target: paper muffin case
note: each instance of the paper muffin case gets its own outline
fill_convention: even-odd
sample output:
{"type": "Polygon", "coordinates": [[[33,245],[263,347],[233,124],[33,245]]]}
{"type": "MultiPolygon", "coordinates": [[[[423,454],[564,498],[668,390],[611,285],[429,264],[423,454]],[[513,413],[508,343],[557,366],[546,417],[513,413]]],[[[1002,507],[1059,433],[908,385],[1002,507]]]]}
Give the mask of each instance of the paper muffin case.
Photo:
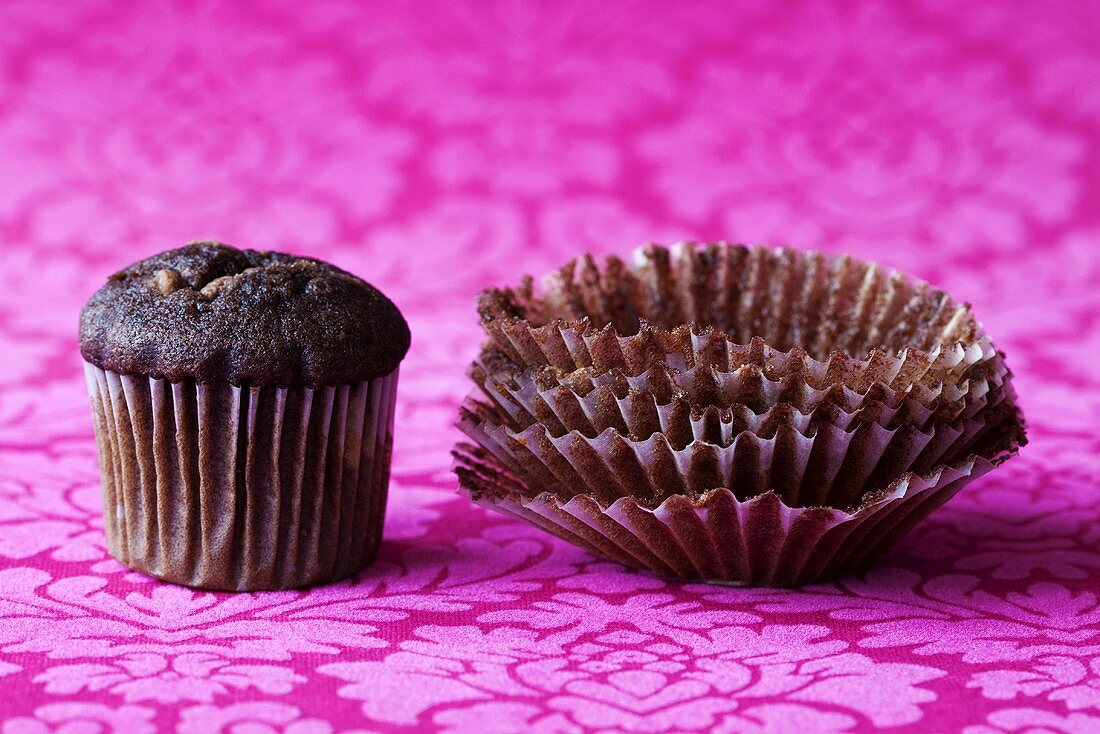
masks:
{"type": "Polygon", "coordinates": [[[889,549],[899,538],[965,486],[1016,452],[1011,442],[922,474],[904,473],[851,511],[820,507],[798,508],[787,506],[775,492],[741,500],[727,488],[716,488],[696,498],[671,496],[653,508],[629,496],[609,502],[584,495],[565,498],[548,493],[535,494],[485,451],[469,445],[459,445],[454,452],[461,489],[477,504],[527,522],[595,554],[666,577],[740,584],[791,586],[819,581],[862,568],[889,549]]]}
{"type": "Polygon", "coordinates": [[[103,479],[106,532],[110,553],[123,564],[167,581],[200,588],[241,591],[294,588],[333,581],[356,572],[372,559],[381,541],[390,467],[397,373],[347,386],[312,389],[198,384],[120,375],[85,363],[103,479]]]}
{"type": "MultiPolygon", "coordinates": [[[[511,431],[520,432],[535,426],[542,426],[551,436],[560,437],[574,432],[592,439],[610,429],[631,440],[643,440],[655,434],[662,434],[674,448],[682,448],[695,441],[728,446],[739,433],[748,432],[763,436],[774,435],[779,428],[789,426],[805,436],[814,433],[825,424],[851,433],[863,423],[873,423],[890,430],[906,425],[920,432],[948,434],[935,426],[960,426],[984,421],[964,415],[959,410],[940,418],[930,411],[926,420],[909,420],[896,408],[890,408],[881,403],[870,403],[849,414],[833,404],[823,404],[804,414],[793,405],[781,403],[757,414],[742,404],[720,409],[714,406],[697,407],[682,399],[658,406],[650,394],[632,393],[624,399],[610,402],[598,415],[585,414],[569,415],[560,410],[561,419],[523,419],[516,421],[497,412],[495,418],[511,431]]],[[[572,397],[562,401],[568,405],[572,397]]],[[[977,402],[985,405],[984,397],[977,402]]]]}
{"type": "Polygon", "coordinates": [[[548,366],[565,373],[587,368],[598,374],[615,370],[636,376],[660,363],[680,373],[698,366],[711,367],[721,372],[734,372],[746,366],[759,368],[769,380],[779,381],[792,374],[818,390],[841,384],[861,394],[879,382],[896,390],[905,390],[915,385],[958,384],[986,368],[998,356],[987,336],[973,342],[939,345],[927,351],[916,348],[903,348],[896,357],[874,348],[864,360],[836,350],[819,359],[797,346],[785,352],[768,345],[761,337],[752,337],[745,343],[734,342],[721,331],[692,323],[667,330],[643,324],[636,333],[622,337],[609,326],[596,329],[588,321],[558,322],[536,327],[525,321],[504,319],[482,323],[491,338],[481,356],[489,370],[548,366]]]}
{"type": "Polygon", "coordinates": [[[1010,394],[1008,370],[999,359],[985,377],[970,379],[961,384],[898,391],[877,383],[861,395],[839,384],[820,391],[793,374],[780,381],[768,380],[760,369],[746,366],[734,372],[720,373],[713,368],[699,366],[678,374],[659,364],[639,376],[630,376],[618,370],[596,375],[585,369],[566,374],[556,373],[550,368],[490,372],[482,362],[474,363],[469,375],[508,420],[509,427],[519,430],[540,422],[556,435],[575,430],[592,437],[610,427],[638,439],[663,431],[675,444],[680,436],[691,435],[699,439],[719,441],[714,432],[753,427],[767,419],[776,407],[785,406],[812,420],[827,420],[846,428],[851,421],[871,420],[886,426],[907,422],[923,428],[932,420],[949,421],[960,417],[973,418],[981,411],[996,406],[1010,394]]]}
{"type": "Polygon", "coordinates": [[[985,418],[933,424],[926,431],[905,423],[889,429],[871,421],[845,429],[827,422],[810,426],[804,434],[795,422],[774,422],[768,435],[742,430],[727,445],[696,440],[684,445],[675,445],[660,432],[637,440],[609,428],[593,438],[573,431],[557,437],[540,424],[516,432],[506,427],[491,405],[468,399],[460,411],[459,429],[489,452],[536,493],[549,492],[563,498],[585,494],[609,503],[626,496],[651,505],[678,494],[696,498],[716,487],[727,487],[741,500],[772,491],[791,507],[827,506],[841,508],[856,506],[862,497],[885,486],[903,472],[928,469],[970,447],[991,429],[1018,422],[1012,405],[985,418]]]}
{"type": "Polygon", "coordinates": [[[956,303],[947,294],[901,272],[845,256],[833,257],[818,253],[781,248],[682,243],[671,248],[651,245],[636,249],[629,264],[612,255],[598,263],[588,254],[544,276],[538,286],[529,278],[518,288],[484,291],[478,306],[484,323],[514,316],[539,325],[558,319],[572,321],[588,318],[599,324],[610,323],[621,334],[635,333],[643,320],[664,329],[692,322],[714,326],[742,343],[757,335],[780,350],[800,346],[819,358],[834,350],[855,354],[875,347],[894,352],[906,347],[928,350],[945,343],[976,341],[985,335],[965,304],[956,303]]]}
{"type": "Polygon", "coordinates": [[[633,260],[579,258],[540,280],[525,279],[519,288],[483,290],[477,301],[481,323],[488,337],[469,374],[488,400],[467,399],[458,425],[479,447],[462,446],[455,452],[460,483],[474,501],[518,517],[610,558],[675,577],[786,585],[818,580],[863,565],[971,480],[1018,451],[1027,438],[1005,361],[968,307],[923,282],[854,259],[780,249],[688,244],[668,249],[651,245],[636,252],[633,260]]]}
{"type": "Polygon", "coordinates": [[[651,245],[636,251],[631,265],[612,255],[598,264],[587,255],[545,276],[538,286],[528,277],[519,288],[485,290],[479,296],[480,321],[493,342],[519,364],[545,363],[565,370],[604,363],[628,363],[652,349],[670,359],[691,354],[690,334],[706,333],[708,350],[728,344],[726,358],[740,365],[759,355],[751,340],[770,345],[768,359],[806,361],[804,369],[817,374],[831,368],[871,382],[881,381],[900,386],[909,381],[956,381],[974,364],[995,354],[990,340],[965,304],[957,304],[948,295],[902,273],[845,256],[832,258],[816,253],[761,247],[731,246],[721,243],[699,247],[686,243],[670,249],[651,245]],[[870,354],[866,360],[842,356],[870,354]]]}

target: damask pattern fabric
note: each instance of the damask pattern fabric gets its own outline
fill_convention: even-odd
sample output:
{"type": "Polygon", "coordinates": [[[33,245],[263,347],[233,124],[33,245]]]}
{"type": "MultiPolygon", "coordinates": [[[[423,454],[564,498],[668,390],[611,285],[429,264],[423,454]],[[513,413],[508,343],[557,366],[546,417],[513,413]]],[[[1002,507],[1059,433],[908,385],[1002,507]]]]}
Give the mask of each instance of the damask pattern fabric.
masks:
{"type": "Polygon", "coordinates": [[[713,731],[728,732],[1100,732],[1100,439],[1100,3],[1072,2],[587,3],[109,2],[46,4],[14,0],[0,11],[0,732],[453,732],[713,731]],[[624,253],[642,241],[741,240],[849,253],[905,269],[970,302],[1009,357],[1031,432],[1023,455],[965,490],[866,573],[796,590],[742,589],[669,582],[594,558],[529,526],[489,514],[456,495],[448,451],[459,434],[450,426],[469,383],[462,371],[480,342],[472,300],[477,288],[548,270],[582,251],[624,253]],[[233,595],[186,590],[131,573],[106,555],[92,424],[75,341],[77,310],[108,273],[157,250],[208,237],[322,257],[365,277],[391,295],[411,321],[415,342],[401,373],[395,464],[385,542],[376,564],[350,581],[306,592],[233,595]]]}

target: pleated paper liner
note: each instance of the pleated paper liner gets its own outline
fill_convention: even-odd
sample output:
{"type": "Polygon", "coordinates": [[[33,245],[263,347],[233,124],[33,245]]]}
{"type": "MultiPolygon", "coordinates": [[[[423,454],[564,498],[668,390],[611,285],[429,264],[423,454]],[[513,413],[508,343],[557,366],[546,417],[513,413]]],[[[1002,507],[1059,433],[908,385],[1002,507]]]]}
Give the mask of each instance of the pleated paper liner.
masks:
{"type": "Polygon", "coordinates": [[[931,350],[903,349],[897,357],[873,348],[864,360],[836,350],[823,359],[815,359],[799,346],[783,352],[769,345],[760,337],[752,337],[745,343],[734,342],[722,331],[692,323],[665,330],[644,323],[636,334],[621,336],[609,326],[596,329],[589,321],[557,322],[535,327],[521,320],[494,322],[480,358],[488,371],[520,370],[547,365],[565,374],[586,368],[596,375],[616,370],[634,376],[661,364],[681,373],[698,367],[710,367],[719,372],[734,372],[745,367],[759,368],[770,381],[795,376],[818,390],[841,385],[861,394],[879,383],[896,390],[909,390],[915,386],[933,388],[938,384],[957,385],[974,376],[983,374],[999,356],[986,336],[977,342],[948,344],[931,350]]]}
{"type": "Polygon", "coordinates": [[[241,591],[294,588],[329,582],[356,572],[373,558],[381,539],[389,475],[397,373],[351,385],[316,389],[212,385],[123,376],[85,364],[104,483],[106,532],[110,553],[123,564],[167,581],[200,588],[241,591]]]}
{"type": "Polygon", "coordinates": [[[643,440],[655,434],[661,434],[677,449],[696,441],[728,446],[739,433],[746,431],[760,435],[773,435],[778,428],[789,425],[802,434],[811,434],[824,424],[851,432],[863,423],[873,423],[885,429],[894,430],[905,425],[922,432],[945,432],[939,426],[962,426],[978,421],[957,411],[954,415],[921,421],[909,420],[898,411],[879,403],[868,404],[849,414],[833,404],[824,404],[805,414],[792,404],[780,403],[758,414],[741,404],[722,409],[712,406],[699,409],[680,399],[665,405],[655,405],[651,395],[632,393],[624,400],[614,403],[618,411],[608,408],[600,415],[574,419],[570,415],[561,421],[513,420],[498,413],[496,417],[510,432],[517,433],[536,426],[542,426],[549,435],[560,438],[571,431],[592,439],[605,431],[612,430],[631,440],[643,440]]]}
{"type": "Polygon", "coordinates": [[[575,321],[586,317],[599,324],[610,324],[621,334],[635,334],[643,320],[666,330],[691,322],[713,326],[741,343],[756,335],[783,351],[799,345],[820,360],[835,349],[851,354],[877,348],[895,352],[907,347],[928,350],[945,343],[975,341],[984,334],[965,304],[955,303],[947,294],[898,271],[845,256],[836,257],[784,248],[734,246],[723,243],[700,245],[687,243],[668,248],[652,245],[637,249],[629,265],[613,255],[599,263],[585,255],[544,276],[539,288],[530,277],[518,288],[486,291],[479,304],[484,322],[516,316],[538,326],[556,319],[575,321]]]}
{"type": "Polygon", "coordinates": [[[837,369],[869,384],[880,381],[899,387],[914,381],[956,381],[972,365],[995,354],[989,339],[966,305],[922,282],[872,263],[786,249],[719,245],[682,245],[669,249],[652,245],[638,250],[631,265],[612,255],[598,264],[589,256],[580,257],[543,278],[539,288],[530,277],[517,289],[488,289],[478,296],[481,323],[493,342],[519,365],[542,363],[570,371],[576,367],[630,364],[640,351],[655,350],[671,359],[694,351],[689,337],[694,333],[720,334],[722,339],[708,339],[708,350],[729,343],[734,368],[754,357],[788,362],[787,352],[814,374],[837,369]],[[755,355],[748,345],[756,337],[769,346],[769,355],[755,355]],[[644,337],[623,343],[621,337],[644,337]]]}
{"type": "Polygon", "coordinates": [[[547,367],[490,372],[482,361],[474,363],[469,375],[508,420],[508,426],[520,430],[540,422],[556,435],[575,430],[591,437],[610,427],[634,438],[644,438],[658,431],[672,437],[689,432],[699,438],[713,435],[713,428],[736,423],[732,415],[767,414],[775,405],[788,405],[806,416],[816,413],[846,427],[851,420],[872,420],[885,426],[907,422],[923,428],[931,421],[969,418],[1011,396],[1008,371],[999,359],[987,377],[966,379],[961,387],[952,385],[894,391],[879,382],[861,395],[839,384],[824,390],[815,389],[793,374],[780,381],[768,380],[758,367],[743,367],[733,372],[717,372],[714,368],[698,366],[680,374],[659,363],[637,377],[615,370],[597,375],[587,368],[564,374],[547,367]]]}
{"type": "Polygon", "coordinates": [[[521,431],[510,430],[492,405],[469,399],[460,410],[459,428],[532,488],[566,497],[584,493],[607,502],[626,496],[654,504],[676,494],[697,497],[713,487],[729,487],[742,500],[772,490],[791,507],[825,505],[840,507],[855,506],[863,495],[885,485],[906,471],[920,471],[959,456],[990,430],[1004,430],[1005,424],[1021,425],[1016,407],[1006,402],[978,418],[934,424],[924,431],[906,422],[890,429],[869,421],[846,429],[828,422],[810,423],[804,432],[789,411],[768,422],[766,434],[747,428],[732,435],[728,444],[696,440],[678,446],[660,432],[638,441],[609,428],[593,438],[574,431],[556,437],[543,425],[533,425],[521,431]]]}
{"type": "Polygon", "coordinates": [[[1005,362],[966,305],[903,274],[844,257],[720,244],[642,248],[630,264],[612,256],[599,264],[583,256],[536,283],[528,277],[518,289],[491,289],[478,296],[481,322],[489,337],[470,373],[491,403],[469,399],[461,411],[460,428],[481,447],[457,452],[459,480],[472,497],[611,557],[673,576],[784,584],[816,579],[856,565],[882,549],[971,478],[1014,453],[1026,438],[1005,362]]]}
{"type": "MultiPolygon", "coordinates": [[[[487,393],[515,393],[532,388],[539,391],[565,387],[582,398],[597,389],[606,389],[621,397],[629,391],[648,391],[662,404],[682,396],[697,404],[725,406],[740,403],[759,411],[777,402],[789,402],[807,411],[820,402],[831,402],[848,411],[857,410],[865,400],[876,400],[895,407],[903,400],[912,399],[930,408],[941,402],[960,400],[970,392],[981,391],[981,386],[968,384],[982,378],[975,376],[957,383],[914,384],[899,390],[879,381],[856,390],[842,382],[819,381],[815,384],[796,371],[780,374],[773,370],[766,371],[757,365],[743,365],[727,370],[710,365],[700,364],[685,368],[673,368],[662,360],[646,366],[646,370],[635,373],[623,368],[600,370],[593,367],[582,367],[567,371],[544,365],[533,365],[522,369],[490,348],[484,351],[468,370],[469,376],[487,393]]],[[[990,360],[991,369],[982,371],[992,380],[1004,374],[1003,366],[990,360]]]]}
{"type": "Polygon", "coordinates": [[[901,537],[970,482],[1018,451],[1012,432],[992,437],[976,452],[951,464],[938,466],[928,472],[902,474],[850,510],[821,507],[790,507],[773,491],[743,499],[730,489],[718,487],[695,497],[674,495],[653,506],[632,497],[620,497],[610,502],[587,495],[564,497],[530,488],[481,448],[461,443],[454,453],[461,488],[476,504],[524,520],[592,553],[666,577],[727,583],[790,586],[821,581],[862,568],[888,550],[901,537]]]}

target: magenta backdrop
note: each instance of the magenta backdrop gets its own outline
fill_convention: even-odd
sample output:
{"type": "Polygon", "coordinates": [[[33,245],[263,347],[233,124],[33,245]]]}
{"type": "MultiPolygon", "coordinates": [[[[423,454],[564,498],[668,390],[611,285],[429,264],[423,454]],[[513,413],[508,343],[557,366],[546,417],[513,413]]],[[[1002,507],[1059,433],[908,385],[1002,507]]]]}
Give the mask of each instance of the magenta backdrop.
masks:
{"type": "Polygon", "coordinates": [[[0,732],[332,732],[336,731],[557,732],[601,731],[846,732],[1100,732],[1100,497],[1097,493],[1100,324],[1100,6],[1095,2],[962,4],[948,0],[905,4],[455,3],[3,3],[0,7],[0,629],[0,732]],[[479,343],[472,299],[477,287],[553,267],[581,251],[624,252],[638,243],[686,238],[781,243],[860,255],[905,268],[971,301],[1015,369],[1033,440],[1018,459],[964,491],[868,573],[800,590],[732,589],[665,582],[594,558],[522,524],[487,514],[457,496],[449,465],[455,408],[468,386],[462,370],[479,343]],[[95,450],[75,339],[78,308],[109,272],[152,252],[202,237],[318,255],[367,277],[396,299],[414,327],[414,345],[403,369],[387,540],[375,565],[352,581],[304,593],[216,595],[158,583],[124,569],[105,554],[95,450]]]}

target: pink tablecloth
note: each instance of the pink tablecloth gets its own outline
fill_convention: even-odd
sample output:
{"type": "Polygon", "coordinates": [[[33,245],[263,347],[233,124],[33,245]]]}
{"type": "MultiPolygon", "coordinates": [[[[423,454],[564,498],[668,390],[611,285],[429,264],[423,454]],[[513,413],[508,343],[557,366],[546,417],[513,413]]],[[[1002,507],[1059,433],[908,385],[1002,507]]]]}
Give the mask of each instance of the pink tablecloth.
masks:
{"type": "Polygon", "coordinates": [[[1083,732],[1100,731],[1100,506],[1097,483],[1100,312],[1100,7],[1095,3],[807,3],[803,5],[638,3],[187,3],[20,3],[0,5],[0,703],[3,732],[178,732],[489,731],[726,731],[1083,732]],[[903,267],[971,301],[1015,368],[1033,439],[1020,458],[964,491],[868,573],[800,590],[736,589],[670,583],[598,560],[525,525],[486,514],[456,496],[448,458],[456,405],[468,387],[462,370],[478,344],[472,299],[477,287],[549,268],[584,250],[623,252],[642,241],[685,238],[760,241],[849,252],[903,267]],[[108,273],[150,252],[204,236],[322,256],[367,277],[394,297],[412,322],[415,342],[402,374],[396,465],[385,544],[377,563],[352,581],[304,593],[217,595],[156,583],[116,564],[105,553],[94,446],[74,336],[78,307],[108,273]]]}

